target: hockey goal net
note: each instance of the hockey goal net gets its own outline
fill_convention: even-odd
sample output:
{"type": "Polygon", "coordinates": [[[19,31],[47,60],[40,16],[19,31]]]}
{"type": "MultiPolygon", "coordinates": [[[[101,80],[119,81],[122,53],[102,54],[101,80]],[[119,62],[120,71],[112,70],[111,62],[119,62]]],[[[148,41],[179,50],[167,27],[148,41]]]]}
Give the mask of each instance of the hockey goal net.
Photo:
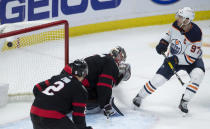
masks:
{"type": "Polygon", "coordinates": [[[47,21],[39,22],[27,22],[15,24],[5,25],[0,26],[0,83],[9,84],[8,97],[9,95],[9,101],[24,100],[30,100],[33,98],[32,91],[35,84],[39,82],[47,79],[54,75],[58,74],[63,69],[64,65],[68,63],[69,55],[69,26],[67,20],[60,20],[51,22],[47,21]]]}

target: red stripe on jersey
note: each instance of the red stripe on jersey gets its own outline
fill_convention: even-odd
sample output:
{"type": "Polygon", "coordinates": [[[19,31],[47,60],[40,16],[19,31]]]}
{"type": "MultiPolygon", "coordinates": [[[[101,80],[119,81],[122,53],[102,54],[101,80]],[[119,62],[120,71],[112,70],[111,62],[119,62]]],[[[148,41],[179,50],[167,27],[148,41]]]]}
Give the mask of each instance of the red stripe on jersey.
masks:
{"type": "Polygon", "coordinates": [[[84,113],[74,112],[71,114],[74,116],[79,116],[84,117],[86,115],[84,113]]]}
{"type": "Polygon", "coordinates": [[[31,110],[30,112],[35,115],[42,117],[49,118],[60,119],[64,117],[65,117],[65,115],[57,111],[53,110],[49,110],[43,109],[33,106],[32,105],[31,110]]]}
{"type": "Polygon", "coordinates": [[[38,84],[36,84],[36,88],[37,87],[39,91],[42,91],[42,89],[40,85],[38,84]]]}
{"type": "Polygon", "coordinates": [[[112,85],[110,85],[106,83],[97,83],[97,86],[103,86],[107,87],[112,88],[112,85]]]}
{"type": "Polygon", "coordinates": [[[68,74],[72,74],[72,70],[70,66],[68,65],[67,64],[64,68],[64,71],[68,73],[68,74]]]}
{"type": "Polygon", "coordinates": [[[87,105],[84,103],[79,103],[75,102],[71,104],[74,106],[79,107],[85,107],[87,105]]]}
{"type": "Polygon", "coordinates": [[[115,79],[113,78],[114,77],[106,74],[102,74],[98,76],[101,77],[107,78],[113,80],[114,83],[116,83],[115,79]]]}
{"type": "Polygon", "coordinates": [[[89,81],[85,78],[82,82],[82,83],[85,87],[89,87],[90,86],[89,81]]]}
{"type": "Polygon", "coordinates": [[[48,87],[50,84],[48,80],[46,80],[45,83],[48,87]]]}

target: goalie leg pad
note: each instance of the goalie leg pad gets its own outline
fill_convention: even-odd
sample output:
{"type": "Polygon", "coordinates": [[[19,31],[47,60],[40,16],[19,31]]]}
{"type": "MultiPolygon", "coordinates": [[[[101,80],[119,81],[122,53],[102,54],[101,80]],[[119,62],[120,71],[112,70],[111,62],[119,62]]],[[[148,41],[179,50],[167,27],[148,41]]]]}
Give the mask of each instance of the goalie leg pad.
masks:
{"type": "Polygon", "coordinates": [[[91,102],[87,103],[86,112],[86,114],[95,114],[101,112],[101,109],[99,105],[95,103],[89,103],[91,102]]]}
{"type": "Polygon", "coordinates": [[[89,109],[86,110],[86,114],[95,114],[101,112],[102,108],[101,110],[100,106],[97,106],[97,107],[89,109]]]}

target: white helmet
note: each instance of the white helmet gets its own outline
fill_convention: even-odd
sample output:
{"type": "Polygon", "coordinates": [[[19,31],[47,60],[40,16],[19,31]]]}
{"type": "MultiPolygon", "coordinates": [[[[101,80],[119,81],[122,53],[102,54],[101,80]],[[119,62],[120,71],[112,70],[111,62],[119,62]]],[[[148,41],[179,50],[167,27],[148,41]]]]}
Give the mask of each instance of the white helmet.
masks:
{"type": "Polygon", "coordinates": [[[195,15],[194,11],[192,11],[194,10],[189,7],[185,7],[183,8],[178,10],[177,14],[176,12],[176,18],[178,16],[182,16],[184,18],[183,21],[187,19],[189,19],[189,23],[194,19],[195,15]]]}

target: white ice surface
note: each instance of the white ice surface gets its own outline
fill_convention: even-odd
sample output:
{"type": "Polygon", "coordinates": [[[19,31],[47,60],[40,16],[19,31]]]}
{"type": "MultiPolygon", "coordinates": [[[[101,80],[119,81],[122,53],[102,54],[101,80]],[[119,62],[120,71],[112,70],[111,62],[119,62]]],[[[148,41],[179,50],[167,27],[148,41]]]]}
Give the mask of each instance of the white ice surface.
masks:
{"type": "MultiPolygon", "coordinates": [[[[178,110],[178,106],[181,96],[185,89],[177,80],[176,77],[172,77],[168,82],[161,87],[153,94],[145,99],[141,108],[137,111],[133,111],[132,103],[131,102],[133,98],[144,84],[147,81],[152,78],[156,71],[160,66],[164,58],[157,54],[153,46],[154,44],[159,42],[160,38],[164,32],[167,32],[170,25],[164,25],[160,26],[154,26],[120,30],[82,36],[73,38],[70,38],[70,59],[72,60],[98,53],[106,53],[115,46],[120,45],[126,49],[128,57],[127,60],[131,65],[132,69],[132,76],[130,80],[121,84],[121,85],[113,90],[113,93],[121,110],[125,113],[125,117],[116,117],[110,120],[105,119],[101,113],[93,116],[87,116],[87,124],[92,126],[96,129],[174,129],[210,129],[210,93],[209,95],[210,88],[209,84],[210,72],[209,73],[210,65],[210,58],[203,58],[205,63],[206,71],[205,77],[201,85],[197,94],[191,102],[189,106],[190,111],[188,116],[184,117],[182,115],[178,110]]],[[[31,103],[9,103],[6,107],[0,108],[0,129],[33,129],[29,118],[29,112],[31,103]]],[[[44,51],[52,50],[45,45],[40,45],[38,50],[33,50],[33,47],[29,48],[21,49],[21,51],[12,51],[22,54],[26,53],[30,56],[36,55],[47,56],[44,51]],[[32,48],[31,52],[27,50],[32,48]]],[[[202,28],[203,34],[203,42],[210,43],[210,20],[206,21],[195,22],[202,28]]],[[[189,81],[189,76],[184,72],[182,71],[178,73],[185,82],[189,81]]],[[[210,55],[210,47],[204,47],[203,49],[206,56],[210,55]]],[[[53,57],[55,61],[61,62],[61,58],[53,57]]],[[[11,52],[10,50],[6,55],[11,52]]]]}

